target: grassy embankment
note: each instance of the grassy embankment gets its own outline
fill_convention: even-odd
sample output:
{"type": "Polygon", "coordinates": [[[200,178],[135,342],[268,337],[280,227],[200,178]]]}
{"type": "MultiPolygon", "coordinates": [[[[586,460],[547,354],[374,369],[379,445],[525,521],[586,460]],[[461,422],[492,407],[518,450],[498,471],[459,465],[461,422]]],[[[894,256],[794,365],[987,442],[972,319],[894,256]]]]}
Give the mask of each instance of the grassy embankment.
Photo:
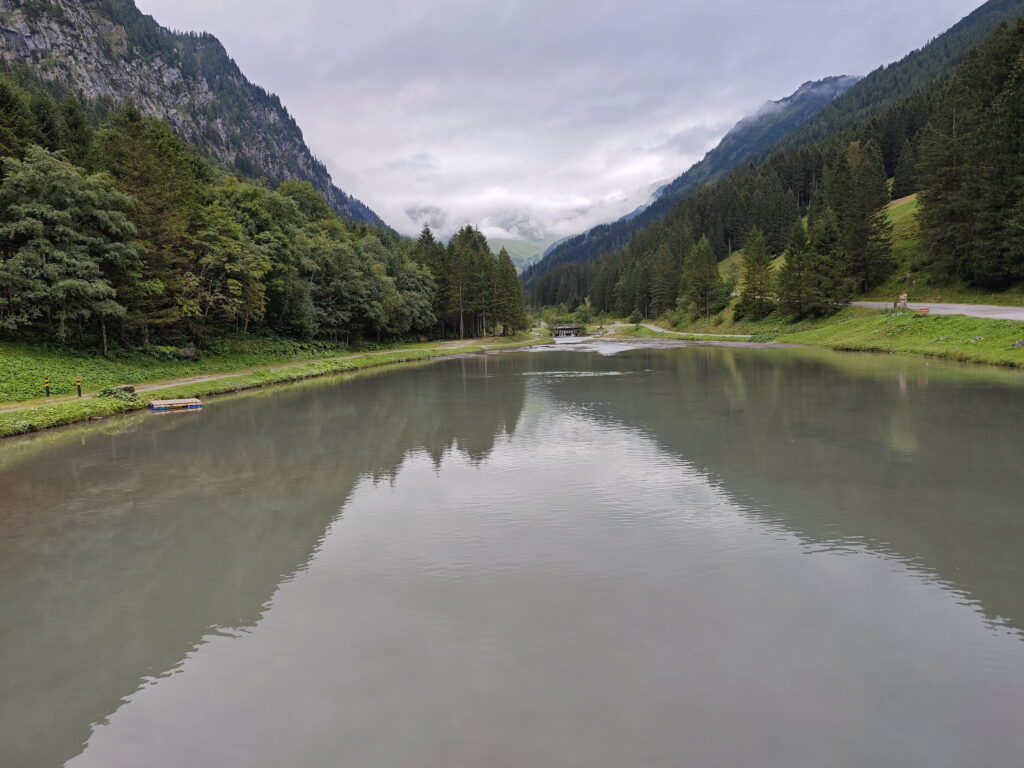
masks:
{"type": "Polygon", "coordinates": [[[1024,347],[1014,347],[1024,340],[1024,323],[1014,321],[977,318],[958,315],[919,316],[913,313],[888,311],[882,312],[852,308],[815,327],[770,334],[770,340],[850,351],[870,351],[923,355],[966,362],[992,364],[1024,368],[1024,347]]]}
{"type": "MultiPolygon", "coordinates": [[[[1024,367],[1024,349],[1013,346],[1024,339],[1024,323],[959,316],[919,316],[915,314],[850,307],[831,318],[791,323],[788,318],[774,314],[758,322],[738,321],[734,318],[735,299],[723,312],[709,319],[675,324],[678,330],[691,333],[750,334],[755,341],[774,341],[843,350],[925,355],[958,361],[1024,367]]],[[[1016,286],[1005,292],[994,294],[971,288],[954,281],[940,280],[920,268],[920,229],[917,217],[917,196],[892,202],[888,210],[894,226],[894,253],[898,265],[893,277],[880,287],[857,300],[892,301],[902,292],[907,291],[912,302],[948,302],[1024,306],[1024,286],[1016,286]]],[[[738,252],[721,263],[723,277],[738,270],[742,255],[738,252]]],[[[773,265],[777,270],[781,265],[781,257],[773,265]]],[[[660,324],[665,325],[676,318],[667,318],[660,324]]]]}
{"type": "Polygon", "coordinates": [[[349,354],[357,351],[341,344],[313,343],[246,338],[225,341],[213,349],[206,350],[196,359],[182,359],[175,356],[176,350],[160,348],[145,354],[103,356],[90,351],[25,344],[0,343],[0,403],[29,401],[43,396],[43,377],[50,377],[52,393],[55,397],[74,394],[76,377],[82,377],[85,393],[92,393],[111,386],[168,380],[237,371],[258,366],[278,364],[349,354]]]}
{"type": "Polygon", "coordinates": [[[701,334],[680,332],[659,332],[643,326],[638,327],[630,326],[616,328],[613,333],[613,337],[652,339],[665,339],[681,341],[702,341],[706,342],[747,340],[748,335],[701,334]]]}
{"type": "MultiPolygon", "coordinates": [[[[283,367],[289,361],[276,357],[275,364],[212,380],[176,384],[133,396],[96,396],[51,404],[40,404],[25,410],[0,412],[0,437],[22,434],[146,408],[153,399],[170,399],[200,397],[224,394],[333,374],[348,373],[381,366],[505,348],[513,348],[549,343],[549,339],[523,335],[514,338],[479,341],[462,346],[443,343],[413,344],[387,350],[353,355],[325,357],[283,367]]],[[[169,368],[149,367],[149,361],[124,360],[125,370],[130,373],[140,371],[134,365],[141,365],[143,370],[155,374],[147,378],[135,378],[133,383],[168,379],[169,368]]],[[[229,360],[237,362],[237,358],[219,358],[219,372],[209,368],[200,371],[196,367],[178,368],[180,378],[231,371],[226,366],[229,360]]],[[[114,362],[108,372],[113,377],[119,363],[114,362]]],[[[67,363],[71,371],[78,363],[78,357],[67,363]]],[[[4,362],[19,362],[18,368],[29,363],[24,360],[8,360],[4,362]]],[[[5,347],[1,353],[11,355],[11,348],[5,347]]],[[[128,383],[124,380],[115,379],[107,383],[128,383]]],[[[218,366],[216,359],[210,359],[208,365],[218,366]]],[[[31,379],[39,379],[42,374],[36,372],[31,379]]]]}

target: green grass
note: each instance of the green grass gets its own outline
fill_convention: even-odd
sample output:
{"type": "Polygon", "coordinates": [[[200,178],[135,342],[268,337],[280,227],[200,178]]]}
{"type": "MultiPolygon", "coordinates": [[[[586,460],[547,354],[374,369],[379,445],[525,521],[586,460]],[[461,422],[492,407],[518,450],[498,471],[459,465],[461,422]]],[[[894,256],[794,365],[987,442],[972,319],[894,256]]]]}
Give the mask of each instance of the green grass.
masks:
{"type": "Polygon", "coordinates": [[[31,433],[54,427],[103,418],[146,408],[153,399],[171,399],[213,396],[328,375],[355,372],[364,369],[415,361],[423,361],[460,354],[470,354],[490,349],[513,348],[549,343],[547,339],[523,335],[482,346],[442,347],[435,345],[416,345],[383,352],[373,352],[354,357],[316,360],[304,365],[287,368],[270,368],[216,380],[179,385],[125,399],[97,397],[50,405],[42,405],[27,410],[0,413],[0,437],[31,433]]]}
{"type": "Polygon", "coordinates": [[[920,316],[912,313],[882,312],[865,313],[853,308],[844,311],[826,323],[812,328],[796,329],[772,335],[775,341],[853,351],[871,351],[923,355],[967,362],[1024,367],[1024,348],[1015,348],[1014,344],[1024,340],[1024,323],[953,315],[920,316]]]}
{"type": "MultiPolygon", "coordinates": [[[[719,262],[719,272],[724,281],[733,278],[737,281],[735,290],[739,291],[742,286],[743,268],[743,257],[744,253],[742,249],[734,252],[723,260],[719,262]]],[[[771,273],[775,274],[781,269],[785,262],[784,257],[780,255],[772,260],[770,264],[771,273]]]]}
{"type": "MultiPolygon", "coordinates": [[[[748,334],[755,343],[773,341],[852,351],[870,351],[922,355],[965,362],[1024,367],[1024,348],[1014,348],[1014,344],[1024,339],[1024,323],[953,315],[931,315],[925,316],[859,307],[849,307],[833,317],[791,323],[789,318],[775,314],[756,322],[733,320],[733,304],[722,313],[707,320],[681,322],[676,328],[682,332],[722,334],[748,334]]],[[[670,327],[672,318],[665,318],[658,324],[670,327]]]]}
{"type": "Polygon", "coordinates": [[[719,262],[719,272],[723,280],[727,280],[734,275],[738,278],[742,275],[743,261],[743,250],[737,250],[719,262]]]}
{"type": "MultiPolygon", "coordinates": [[[[683,333],[695,333],[719,335],[746,335],[756,337],[814,328],[829,322],[828,320],[809,320],[793,323],[790,318],[774,313],[766,318],[758,321],[737,321],[734,316],[734,310],[738,300],[734,299],[723,312],[710,318],[693,320],[688,313],[671,313],[654,322],[654,324],[683,333]]],[[[852,308],[846,311],[868,315],[876,314],[878,310],[852,308]]]]}
{"type": "Polygon", "coordinates": [[[532,240],[490,239],[489,243],[492,249],[496,254],[502,247],[507,250],[519,273],[526,268],[537,261],[550,245],[554,243],[556,239],[532,240]]]}
{"type": "Polygon", "coordinates": [[[666,333],[653,330],[644,326],[615,329],[615,337],[677,340],[686,341],[703,341],[707,342],[722,341],[739,341],[733,336],[724,336],[703,334],[697,335],[675,332],[666,333]]]}
{"type": "MultiPolygon", "coordinates": [[[[972,287],[943,275],[936,275],[922,265],[927,262],[921,249],[918,195],[912,195],[892,202],[887,209],[893,228],[893,253],[896,265],[893,276],[879,286],[856,300],[881,301],[894,301],[902,292],[907,292],[912,302],[972,303],[1011,306],[1024,306],[1024,284],[1019,284],[998,293],[972,287]]],[[[724,280],[731,275],[742,277],[742,251],[737,251],[719,263],[719,270],[724,280]]],[[[772,270],[777,273],[784,263],[784,257],[779,256],[772,263],[772,270]]],[[[736,289],[741,288],[741,280],[736,289]]]]}
{"type": "Polygon", "coordinates": [[[1024,284],[1018,284],[1005,291],[996,293],[968,286],[959,281],[949,279],[944,275],[936,275],[923,265],[926,261],[921,249],[918,195],[913,195],[893,202],[888,209],[893,228],[893,252],[897,265],[893,276],[862,298],[866,300],[893,301],[902,293],[907,292],[912,302],[935,302],[988,304],[1018,306],[1024,305],[1024,284]]]}
{"type": "Polygon", "coordinates": [[[263,365],[278,364],[351,352],[345,345],[324,343],[303,343],[248,338],[228,341],[212,352],[204,353],[198,361],[170,358],[170,350],[129,356],[103,356],[98,354],[61,348],[24,344],[0,343],[0,402],[21,402],[44,396],[44,378],[50,377],[52,395],[74,394],[75,378],[81,375],[85,391],[92,392],[116,385],[131,384],[220,373],[263,365]]]}

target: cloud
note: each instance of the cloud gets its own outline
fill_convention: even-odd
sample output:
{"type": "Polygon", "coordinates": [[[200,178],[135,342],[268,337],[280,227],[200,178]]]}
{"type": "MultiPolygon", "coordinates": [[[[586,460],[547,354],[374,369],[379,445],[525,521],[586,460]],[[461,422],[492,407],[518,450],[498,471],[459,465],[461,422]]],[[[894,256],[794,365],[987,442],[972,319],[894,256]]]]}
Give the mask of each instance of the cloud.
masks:
{"type": "Polygon", "coordinates": [[[448,230],[469,223],[505,233],[544,237],[569,235],[632,210],[651,185],[677,176],[710,149],[736,121],[770,101],[785,97],[806,81],[839,74],[863,74],[920,46],[978,5],[981,0],[849,0],[824,4],[817,0],[673,0],[511,0],[500,4],[477,0],[376,0],[372,3],[296,0],[286,4],[262,0],[137,0],[140,8],[171,28],[208,31],[220,37],[249,78],[279,95],[298,120],[314,153],[327,164],[340,187],[361,199],[399,230],[414,235],[426,220],[448,230]]]}

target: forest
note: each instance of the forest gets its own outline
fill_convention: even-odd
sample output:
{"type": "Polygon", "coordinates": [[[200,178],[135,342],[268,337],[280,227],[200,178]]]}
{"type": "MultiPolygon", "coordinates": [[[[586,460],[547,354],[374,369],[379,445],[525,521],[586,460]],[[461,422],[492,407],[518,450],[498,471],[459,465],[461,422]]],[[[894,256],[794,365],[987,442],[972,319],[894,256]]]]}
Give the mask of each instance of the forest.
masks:
{"type": "Polygon", "coordinates": [[[834,108],[803,133],[814,138],[796,146],[789,143],[761,163],[743,166],[674,205],[663,219],[633,234],[627,246],[591,260],[561,264],[531,280],[530,297],[534,306],[563,305],[572,310],[588,299],[598,312],[655,317],[678,308],[698,318],[719,312],[743,286],[736,316],[756,318],[777,310],[796,317],[828,315],[886,280],[896,267],[884,207],[893,199],[921,192],[922,266],[980,288],[998,291],[1024,279],[1024,43],[1024,21],[1002,24],[986,41],[971,50],[948,75],[924,79],[921,60],[913,59],[915,79],[926,84],[901,98],[892,98],[892,85],[882,76],[863,81],[879,92],[875,110],[856,102],[846,113],[834,108]],[[739,249],[744,249],[743,275],[722,278],[716,264],[739,249]],[[776,271],[767,266],[779,256],[785,257],[776,271]]]}
{"type": "Polygon", "coordinates": [[[310,183],[288,180],[275,186],[230,172],[201,157],[163,121],[147,118],[130,102],[103,117],[73,94],[0,76],[0,339],[58,343],[77,347],[127,350],[153,346],[199,349],[222,336],[243,333],[355,343],[405,337],[511,333],[526,325],[522,290],[507,252],[493,255],[480,232],[467,227],[445,246],[429,237],[418,242],[338,216],[310,183]]]}

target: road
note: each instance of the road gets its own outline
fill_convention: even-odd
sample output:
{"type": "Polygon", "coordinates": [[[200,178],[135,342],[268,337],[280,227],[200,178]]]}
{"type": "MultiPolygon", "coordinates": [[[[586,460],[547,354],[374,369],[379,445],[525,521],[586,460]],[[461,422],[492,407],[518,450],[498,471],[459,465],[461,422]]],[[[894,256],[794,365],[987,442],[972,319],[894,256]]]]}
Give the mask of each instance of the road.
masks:
{"type": "MultiPolygon", "coordinates": [[[[1024,307],[945,303],[909,303],[908,310],[914,310],[928,308],[931,314],[944,315],[963,315],[973,317],[992,319],[1004,319],[1024,322],[1024,307]]],[[[853,302],[854,306],[882,309],[892,309],[893,303],[888,302],[853,302]]]]}

